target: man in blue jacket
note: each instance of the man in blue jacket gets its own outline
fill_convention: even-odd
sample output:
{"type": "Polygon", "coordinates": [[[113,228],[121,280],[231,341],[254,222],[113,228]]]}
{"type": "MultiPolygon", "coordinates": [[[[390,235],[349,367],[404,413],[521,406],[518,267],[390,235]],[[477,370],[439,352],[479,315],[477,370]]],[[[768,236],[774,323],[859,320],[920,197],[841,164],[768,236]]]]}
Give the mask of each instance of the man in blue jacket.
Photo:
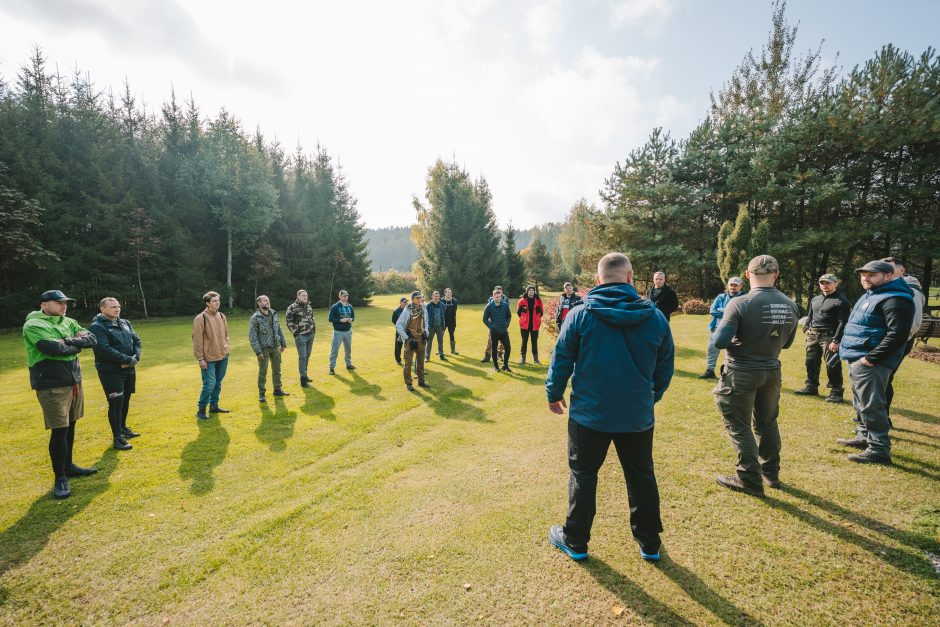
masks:
{"type": "Polygon", "coordinates": [[[838,440],[840,444],[862,449],[863,452],[847,456],[850,461],[891,465],[887,389],[891,375],[903,360],[915,310],[912,290],[902,277],[894,278],[894,267],[889,262],[871,261],[856,270],[866,291],[856,303],[847,322],[839,349],[840,357],[848,362],[849,377],[852,384],[853,402],[856,413],[856,434],[853,439],[838,440]]]}
{"type": "Polygon", "coordinates": [[[498,343],[502,343],[503,349],[503,364],[502,371],[511,372],[508,364],[511,346],[508,333],[508,329],[511,318],[511,311],[507,299],[504,298],[501,289],[493,290],[492,298],[485,307],[483,314],[483,321],[489,330],[492,359],[496,373],[500,371],[498,363],[498,343]]]}
{"type": "Polygon", "coordinates": [[[339,290],[339,301],[332,305],[329,311],[328,320],[333,326],[333,332],[331,348],[329,356],[329,375],[335,375],[335,366],[341,343],[344,349],[344,356],[347,370],[356,370],[351,360],[352,325],[355,319],[354,308],[349,302],[349,293],[345,290],[339,290]]]}
{"type": "Polygon", "coordinates": [[[597,286],[586,295],[584,303],[571,309],[563,322],[548,372],[546,386],[549,409],[556,414],[564,414],[564,393],[570,377],[572,381],[570,417],[568,421],[569,507],[565,525],[550,527],[549,541],[576,561],[588,558],[588,543],[596,508],[597,476],[613,440],[626,479],[632,532],[640,546],[642,559],[659,561],[661,523],[658,489],[653,466],[652,452],[655,402],[659,402],[670,383],[674,369],[674,345],[668,321],[652,302],[642,298],[633,287],[633,268],[627,256],[620,253],[609,253],[598,263],[597,286]]]}
{"type": "Polygon", "coordinates": [[[703,379],[717,379],[715,371],[720,350],[714,345],[714,333],[724,314],[725,309],[730,300],[742,294],[742,279],[735,276],[728,279],[727,291],[717,296],[710,307],[710,320],[708,328],[710,333],[707,348],[707,360],[706,371],[698,378],[703,379]]]}

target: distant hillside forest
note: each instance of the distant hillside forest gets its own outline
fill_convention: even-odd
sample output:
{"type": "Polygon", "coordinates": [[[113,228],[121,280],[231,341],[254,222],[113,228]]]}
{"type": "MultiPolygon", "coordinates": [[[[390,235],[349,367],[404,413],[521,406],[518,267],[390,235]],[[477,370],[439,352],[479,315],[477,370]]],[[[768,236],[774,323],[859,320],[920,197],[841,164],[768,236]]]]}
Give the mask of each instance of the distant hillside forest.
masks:
{"type": "MultiPolygon", "coordinates": [[[[372,271],[379,272],[393,269],[403,272],[411,272],[413,264],[418,260],[418,251],[411,238],[411,227],[387,227],[376,229],[366,229],[365,234],[368,252],[372,262],[372,271]]],[[[546,247],[549,253],[558,249],[558,238],[562,225],[558,223],[546,223],[545,225],[537,226],[516,233],[516,248],[517,252],[527,249],[537,237],[546,247]]]]}

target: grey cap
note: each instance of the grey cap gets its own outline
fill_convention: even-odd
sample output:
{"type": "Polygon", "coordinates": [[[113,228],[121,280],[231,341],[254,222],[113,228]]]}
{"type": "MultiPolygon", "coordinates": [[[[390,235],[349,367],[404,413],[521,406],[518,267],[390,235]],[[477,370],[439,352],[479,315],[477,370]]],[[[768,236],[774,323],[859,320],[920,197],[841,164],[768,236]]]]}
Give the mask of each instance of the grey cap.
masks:
{"type": "Polygon", "coordinates": [[[765,275],[774,273],[779,271],[779,266],[777,260],[773,257],[769,255],[758,255],[749,262],[747,270],[750,274],[759,275],[765,275]]]}
{"type": "Polygon", "coordinates": [[[422,296],[422,293],[418,290],[412,291],[411,298],[419,297],[422,296]]]}
{"type": "Polygon", "coordinates": [[[864,272],[877,273],[894,273],[895,269],[893,265],[887,262],[876,260],[867,262],[863,267],[855,269],[856,273],[864,272]]]}
{"type": "Polygon", "coordinates": [[[734,276],[729,279],[727,283],[732,284],[743,285],[743,280],[739,277],[734,276]]]}

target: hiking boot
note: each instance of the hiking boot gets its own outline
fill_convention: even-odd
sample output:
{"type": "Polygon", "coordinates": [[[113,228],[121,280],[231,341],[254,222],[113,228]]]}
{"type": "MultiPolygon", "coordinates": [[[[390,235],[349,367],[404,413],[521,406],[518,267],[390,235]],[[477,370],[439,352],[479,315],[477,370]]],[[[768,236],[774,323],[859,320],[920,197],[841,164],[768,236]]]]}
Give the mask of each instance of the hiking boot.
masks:
{"type": "Polygon", "coordinates": [[[349,364],[345,366],[348,371],[352,371],[356,370],[356,368],[353,364],[349,364]]]}
{"type": "Polygon", "coordinates": [[[198,419],[203,420],[208,420],[209,416],[206,414],[206,410],[205,406],[199,406],[197,413],[195,415],[198,419]]]}
{"type": "Polygon", "coordinates": [[[588,559],[588,551],[587,546],[577,547],[569,545],[565,536],[563,529],[560,525],[553,525],[550,529],[549,536],[549,540],[551,544],[566,554],[573,560],[578,561],[582,561],[588,559]]]}
{"type": "Polygon", "coordinates": [[[60,477],[55,480],[53,491],[54,498],[59,499],[69,498],[72,494],[67,477],[60,477]]]}
{"type": "Polygon", "coordinates": [[[491,361],[491,357],[490,354],[485,354],[484,358],[480,360],[481,363],[485,363],[491,361]]]}
{"type": "Polygon", "coordinates": [[[806,384],[803,388],[794,391],[795,394],[799,395],[814,396],[818,396],[818,388],[806,384]]]}
{"type": "Polygon", "coordinates": [[[536,355],[533,360],[536,365],[542,365],[538,357],[536,355]]]}
{"type": "Polygon", "coordinates": [[[447,359],[444,353],[439,353],[439,358],[443,361],[447,361],[447,359]]]}
{"type": "Polygon", "coordinates": [[[211,405],[209,409],[210,414],[211,413],[231,413],[230,410],[224,409],[217,405],[211,405]]]}
{"type": "Polygon", "coordinates": [[[778,477],[771,477],[764,474],[763,479],[767,486],[774,489],[782,489],[782,484],[778,477]]]}
{"type": "Polygon", "coordinates": [[[430,388],[431,386],[425,381],[419,381],[418,386],[424,388],[430,388]]]}
{"type": "Polygon", "coordinates": [[[861,453],[848,455],[849,460],[857,463],[870,464],[892,465],[892,461],[889,455],[878,454],[870,449],[867,449],[861,453]]]}
{"type": "Polygon", "coordinates": [[[262,393],[259,393],[259,403],[267,403],[266,397],[264,392],[260,392],[262,393]]]}
{"type": "Polygon", "coordinates": [[[290,394],[281,388],[276,388],[273,393],[274,396],[278,397],[289,396],[290,394]]]}
{"type": "Polygon", "coordinates": [[[71,478],[89,476],[98,472],[98,469],[93,467],[86,468],[78,466],[73,463],[68,466],[66,473],[66,477],[71,478]]]}
{"type": "Polygon", "coordinates": [[[509,372],[511,373],[512,371],[508,365],[504,365],[502,368],[502,371],[505,372],[509,372]]]}
{"type": "Polygon", "coordinates": [[[843,393],[841,390],[837,391],[833,389],[826,398],[824,402],[835,403],[844,403],[843,393]]]}
{"type": "Polygon", "coordinates": [[[718,378],[715,374],[714,370],[710,369],[707,369],[703,374],[698,377],[700,379],[716,379],[718,378]]]}
{"type": "Polygon", "coordinates": [[[335,375],[335,371],[334,368],[330,368],[329,373],[329,375],[335,375]]]}
{"type": "Polygon", "coordinates": [[[125,439],[129,439],[141,436],[141,434],[132,430],[131,428],[125,426],[121,428],[121,434],[125,439]]]}
{"type": "Polygon", "coordinates": [[[868,444],[866,439],[857,436],[852,438],[846,439],[837,439],[837,444],[844,446],[852,447],[863,450],[867,449],[868,444]]]}
{"type": "Polygon", "coordinates": [[[121,437],[113,438],[113,448],[117,450],[130,450],[133,448],[131,444],[129,444],[126,440],[121,437]]]}
{"type": "Polygon", "coordinates": [[[764,490],[762,485],[756,487],[747,485],[736,475],[730,475],[726,476],[718,476],[716,480],[717,483],[722,486],[732,490],[742,492],[753,496],[764,497],[764,490]]]}
{"type": "Polygon", "coordinates": [[[415,390],[414,386],[411,384],[407,384],[407,390],[411,392],[414,392],[415,390]]]}
{"type": "Polygon", "coordinates": [[[301,377],[300,384],[301,388],[309,388],[310,386],[310,381],[309,379],[305,377],[301,377]]]}

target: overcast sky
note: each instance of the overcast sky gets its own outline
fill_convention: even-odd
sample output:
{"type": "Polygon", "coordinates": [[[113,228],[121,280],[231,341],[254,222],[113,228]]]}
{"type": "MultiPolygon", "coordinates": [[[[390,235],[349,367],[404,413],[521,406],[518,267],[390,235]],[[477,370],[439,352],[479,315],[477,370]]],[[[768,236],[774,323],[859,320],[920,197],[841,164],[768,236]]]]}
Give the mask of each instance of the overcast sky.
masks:
{"type": "MultiPolygon", "coordinates": [[[[453,159],[489,181],[499,222],[520,227],[561,219],[579,197],[598,203],[598,190],[614,165],[643,141],[654,126],[662,126],[683,138],[706,114],[709,91],[720,87],[749,48],[759,48],[768,35],[771,7],[769,0],[422,0],[331,2],[200,0],[183,3],[170,0],[0,0],[0,75],[10,84],[36,44],[63,73],[77,67],[89,73],[99,86],[120,86],[126,76],[137,95],[154,108],[168,98],[172,84],[180,97],[193,96],[207,117],[225,106],[251,131],[258,125],[269,139],[278,138],[289,151],[299,143],[311,151],[318,143],[339,159],[368,227],[412,224],[411,195],[423,197],[426,171],[436,158],[453,159]]],[[[800,23],[799,50],[815,47],[822,39],[825,59],[849,68],[870,58],[883,44],[891,43],[917,54],[938,43],[940,2],[904,0],[790,0],[788,20],[800,23]]]]}

